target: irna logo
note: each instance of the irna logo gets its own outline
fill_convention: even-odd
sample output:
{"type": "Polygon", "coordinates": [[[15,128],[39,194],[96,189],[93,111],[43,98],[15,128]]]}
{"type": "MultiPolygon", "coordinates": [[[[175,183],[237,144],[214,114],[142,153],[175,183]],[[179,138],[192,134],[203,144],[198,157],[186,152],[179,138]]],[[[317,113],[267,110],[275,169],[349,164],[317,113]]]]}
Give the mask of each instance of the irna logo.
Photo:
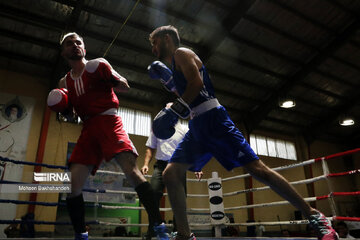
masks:
{"type": "Polygon", "coordinates": [[[38,173],[34,172],[34,181],[39,182],[70,182],[71,176],[70,178],[70,173],[38,173]]]}

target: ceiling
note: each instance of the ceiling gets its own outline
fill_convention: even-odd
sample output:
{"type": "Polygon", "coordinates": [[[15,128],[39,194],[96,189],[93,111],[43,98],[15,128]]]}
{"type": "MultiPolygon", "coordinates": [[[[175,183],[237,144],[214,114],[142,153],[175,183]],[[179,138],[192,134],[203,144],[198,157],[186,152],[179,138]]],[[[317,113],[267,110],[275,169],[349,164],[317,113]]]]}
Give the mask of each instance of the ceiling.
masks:
{"type": "Polygon", "coordinates": [[[352,0],[314,0],[310,1],[294,0],[147,0],[41,0],[35,1],[23,0],[0,1],[0,68],[30,74],[48,80],[51,88],[55,87],[57,82],[69,69],[59,54],[59,41],[64,32],[75,31],[84,37],[88,59],[102,57],[117,34],[119,34],[105,57],[118,72],[127,78],[132,89],[118,98],[133,102],[160,108],[175,96],[166,92],[158,81],[153,81],[148,77],[146,68],[154,59],[148,39],[148,35],[155,27],[172,24],[178,28],[183,46],[191,48],[198,54],[209,70],[219,100],[227,109],[235,122],[244,124],[249,132],[260,130],[291,135],[303,135],[309,142],[318,139],[345,144],[350,147],[360,145],[360,32],[359,27],[360,1],[352,0]],[[289,109],[280,108],[277,101],[285,96],[296,99],[296,107],[289,109]],[[354,117],[356,125],[348,127],[339,126],[338,119],[346,114],[354,117]]]}

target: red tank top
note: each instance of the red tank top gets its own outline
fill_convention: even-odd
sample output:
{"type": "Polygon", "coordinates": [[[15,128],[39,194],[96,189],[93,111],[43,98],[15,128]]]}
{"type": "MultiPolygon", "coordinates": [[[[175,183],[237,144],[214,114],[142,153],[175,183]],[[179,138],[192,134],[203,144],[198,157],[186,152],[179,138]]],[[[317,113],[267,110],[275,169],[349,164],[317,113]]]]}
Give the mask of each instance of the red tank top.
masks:
{"type": "Polygon", "coordinates": [[[113,90],[112,78],[119,80],[119,75],[104,58],[99,58],[97,59],[91,60],[86,63],[84,71],[79,78],[73,78],[71,72],[68,72],[66,76],[66,87],[68,90],[68,94],[71,104],[73,105],[76,112],[83,121],[91,117],[99,114],[111,108],[118,108],[119,104],[119,100],[113,90]]]}

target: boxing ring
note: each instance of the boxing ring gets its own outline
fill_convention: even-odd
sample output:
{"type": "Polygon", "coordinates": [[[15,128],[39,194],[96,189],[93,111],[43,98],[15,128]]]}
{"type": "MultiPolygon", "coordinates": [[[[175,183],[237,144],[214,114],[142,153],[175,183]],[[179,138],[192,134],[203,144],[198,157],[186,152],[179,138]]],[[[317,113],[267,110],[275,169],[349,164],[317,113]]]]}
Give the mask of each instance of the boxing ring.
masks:
{"type": "MultiPolygon", "coordinates": [[[[327,218],[333,221],[339,221],[360,222],[360,216],[351,217],[347,216],[338,216],[335,201],[337,197],[341,197],[360,196],[360,191],[346,192],[334,192],[329,179],[336,179],[342,177],[354,176],[360,174],[360,169],[353,169],[349,171],[330,173],[326,162],[331,160],[336,161],[337,158],[353,154],[360,152],[360,148],[338,153],[323,157],[316,158],[292,164],[271,168],[277,172],[313,164],[317,163],[321,163],[323,174],[311,178],[290,182],[291,185],[309,184],[325,180],[330,191],[328,194],[324,195],[304,198],[306,202],[323,202],[327,200],[331,210],[331,216],[327,218]]],[[[229,207],[226,206],[226,197],[235,196],[248,193],[264,191],[270,189],[267,185],[263,187],[259,187],[247,189],[241,189],[230,192],[225,192],[221,195],[224,199],[224,212],[230,212],[236,210],[244,210],[277,206],[289,205],[289,202],[285,201],[266,202],[254,204],[229,207]]],[[[232,223],[226,222],[221,224],[222,227],[255,227],[260,225],[267,226],[280,226],[293,225],[303,225],[308,223],[308,220],[282,220],[278,219],[278,221],[246,222],[232,223]]],[[[3,207],[5,204],[28,205],[56,207],[59,206],[64,206],[64,203],[58,202],[46,202],[24,201],[8,199],[0,199],[0,203],[3,207]]],[[[10,164],[20,164],[38,166],[53,169],[59,169],[66,170],[66,167],[60,166],[19,161],[0,157],[0,161],[10,164]]],[[[147,224],[116,223],[98,220],[86,222],[87,225],[100,225],[130,227],[147,227],[147,224]]],[[[96,202],[91,204],[86,203],[86,207],[108,209],[117,209],[144,210],[144,207],[114,206],[96,202]]],[[[84,189],[83,192],[91,192],[101,194],[131,194],[136,195],[136,193],[131,191],[120,191],[104,189],[84,189]]],[[[26,221],[36,225],[71,225],[70,222],[53,222],[41,220],[41,216],[35,216],[35,220],[26,221]]],[[[16,219],[6,219],[6,216],[0,216],[0,224],[16,224],[24,223],[24,220],[16,219]]],[[[249,174],[243,174],[221,179],[222,182],[228,182],[246,178],[250,176],[249,174]]],[[[140,237],[100,237],[92,236],[90,231],[90,239],[143,239],[140,237]]],[[[211,223],[189,223],[192,229],[199,227],[212,227],[219,228],[211,223]]],[[[187,208],[188,212],[210,213],[210,207],[202,208],[187,208]]],[[[209,198],[209,194],[195,194],[191,193],[187,195],[188,199],[193,198],[209,198]]],[[[186,180],[192,184],[201,184],[206,183],[209,179],[203,179],[199,180],[190,178],[186,180]]],[[[98,173],[113,175],[123,175],[123,173],[102,170],[98,170],[98,173]]],[[[73,236],[67,238],[54,236],[51,238],[40,238],[44,240],[49,239],[73,239],[73,236]]],[[[18,184],[19,182],[1,180],[0,184],[18,184]]],[[[226,237],[226,239],[257,239],[248,237],[226,237]]],[[[167,212],[172,212],[171,208],[160,208],[160,211],[167,212]]],[[[199,236],[198,239],[218,239],[220,238],[204,237],[199,236]]],[[[282,238],[276,237],[276,239],[293,239],[291,238],[282,238]]],[[[166,224],[171,230],[172,224],[166,224]]],[[[298,239],[311,239],[309,238],[295,238],[298,239]]],[[[272,239],[263,237],[262,239],[272,239]]],[[[13,238],[17,240],[23,238],[13,238]]],[[[145,177],[151,177],[149,174],[145,177]]]]}

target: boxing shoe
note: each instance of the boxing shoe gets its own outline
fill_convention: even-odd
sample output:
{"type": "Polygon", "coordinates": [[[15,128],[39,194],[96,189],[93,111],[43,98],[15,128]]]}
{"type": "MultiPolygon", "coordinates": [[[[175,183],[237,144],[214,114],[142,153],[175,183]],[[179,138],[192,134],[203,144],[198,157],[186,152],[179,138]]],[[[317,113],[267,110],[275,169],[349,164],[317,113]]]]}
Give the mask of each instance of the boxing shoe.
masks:
{"type": "Polygon", "coordinates": [[[321,240],[335,240],[339,239],[338,235],[334,229],[332,228],[331,223],[322,213],[318,211],[317,213],[310,216],[309,221],[310,225],[313,229],[317,231],[318,239],[321,240]]]}
{"type": "Polygon", "coordinates": [[[154,227],[154,231],[156,236],[158,240],[169,240],[169,234],[167,232],[167,228],[163,222],[162,224],[155,226],[154,227]]]}
{"type": "Polygon", "coordinates": [[[84,232],[86,233],[76,233],[75,236],[75,240],[88,240],[88,232],[84,232]]]}

